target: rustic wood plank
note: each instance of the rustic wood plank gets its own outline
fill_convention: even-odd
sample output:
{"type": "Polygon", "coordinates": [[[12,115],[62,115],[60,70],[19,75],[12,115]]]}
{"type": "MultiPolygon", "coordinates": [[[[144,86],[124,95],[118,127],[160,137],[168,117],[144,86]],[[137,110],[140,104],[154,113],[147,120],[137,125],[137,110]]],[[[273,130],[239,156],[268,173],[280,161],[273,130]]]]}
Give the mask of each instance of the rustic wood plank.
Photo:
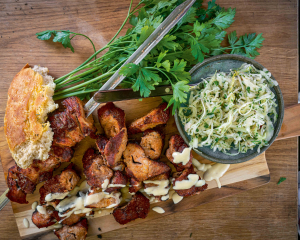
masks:
{"type": "Polygon", "coordinates": [[[289,138],[300,135],[300,104],[296,104],[298,105],[291,106],[285,109],[284,118],[282,126],[277,138],[277,140],[279,140],[289,138]]]}
{"type": "MultiPolygon", "coordinates": [[[[266,186],[227,198],[214,203],[208,204],[139,225],[111,232],[104,234],[103,239],[116,239],[122,235],[122,239],[188,239],[193,232],[191,239],[211,239],[215,238],[230,239],[296,239],[297,235],[297,152],[297,138],[292,138],[275,142],[266,153],[271,174],[271,182],[266,186]],[[288,179],[278,186],[276,184],[280,176],[284,176],[288,179]]],[[[99,48],[105,44],[115,33],[125,17],[129,1],[125,0],[108,2],[103,0],[89,2],[74,0],[59,1],[17,0],[1,0],[0,5],[0,44],[1,48],[0,59],[1,64],[0,115],[0,127],[3,121],[7,97],[7,90],[13,77],[26,62],[48,66],[52,75],[56,77],[63,75],[84,61],[93,52],[88,42],[81,38],[74,38],[75,54],[57,44],[39,41],[33,36],[36,32],[48,29],[69,29],[73,31],[83,33],[91,37],[99,48]]],[[[297,0],[274,1],[270,0],[216,0],[223,7],[237,7],[237,12],[235,21],[229,31],[237,30],[238,35],[251,32],[262,32],[265,39],[263,48],[258,51],[262,54],[255,59],[271,71],[279,83],[284,96],[285,106],[297,104],[298,76],[297,21],[297,0]]],[[[1,239],[19,239],[16,222],[9,204],[1,212],[1,239]]],[[[0,191],[2,192],[7,188],[2,169],[0,175],[0,191]]]]}

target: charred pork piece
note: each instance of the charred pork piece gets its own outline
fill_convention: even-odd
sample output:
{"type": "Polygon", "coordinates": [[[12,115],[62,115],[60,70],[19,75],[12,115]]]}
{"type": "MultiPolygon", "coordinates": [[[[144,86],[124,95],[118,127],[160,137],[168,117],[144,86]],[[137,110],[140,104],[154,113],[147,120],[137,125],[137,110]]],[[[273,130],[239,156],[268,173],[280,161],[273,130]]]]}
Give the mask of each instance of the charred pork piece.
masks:
{"type": "MultiPolygon", "coordinates": [[[[177,194],[184,197],[193,195],[198,194],[203,191],[206,190],[208,185],[206,184],[200,187],[196,187],[195,185],[188,189],[181,190],[177,190],[173,189],[177,192],[177,194]]],[[[179,181],[188,180],[188,175],[191,174],[196,174],[192,165],[190,168],[186,169],[182,172],[178,172],[173,175],[173,176],[175,179],[173,181],[173,186],[175,186],[176,182],[179,181]]],[[[200,180],[201,180],[200,176],[199,179],[200,180]]]]}
{"type": "Polygon", "coordinates": [[[113,171],[107,166],[106,167],[106,162],[100,154],[96,152],[93,148],[89,148],[85,153],[82,160],[83,163],[84,173],[87,179],[87,183],[91,186],[98,188],[102,188],[102,185],[107,178],[110,181],[113,175],[113,171]]]}
{"type": "Polygon", "coordinates": [[[115,137],[122,129],[126,128],[125,123],[125,112],[121,109],[117,107],[111,102],[109,102],[98,110],[98,115],[99,121],[104,130],[105,134],[109,138],[115,137]]]}
{"type": "Polygon", "coordinates": [[[78,222],[87,215],[85,214],[87,213],[76,214],[72,213],[69,217],[64,219],[61,223],[62,225],[66,225],[70,226],[78,222]]]}
{"type": "Polygon", "coordinates": [[[42,228],[47,227],[53,225],[58,221],[60,220],[58,213],[52,206],[46,206],[44,207],[45,213],[41,213],[36,210],[33,212],[32,217],[32,221],[38,228],[42,228]]]}
{"type": "Polygon", "coordinates": [[[73,151],[70,147],[63,148],[53,145],[49,153],[49,157],[46,161],[37,160],[33,160],[33,162],[29,168],[23,169],[15,165],[9,169],[8,174],[7,180],[9,189],[7,196],[11,201],[21,203],[26,203],[26,194],[30,194],[34,192],[37,184],[41,182],[45,181],[51,178],[53,174],[53,170],[59,167],[61,162],[66,162],[70,161],[73,155],[73,151]]]}
{"type": "MultiPolygon", "coordinates": [[[[75,165],[71,163],[66,169],[62,171],[62,173],[53,177],[49,180],[46,181],[44,185],[40,188],[39,193],[40,191],[40,203],[42,204],[46,204],[46,196],[51,193],[52,194],[67,193],[75,188],[78,183],[80,179],[80,178],[74,169],[75,165]]],[[[55,197],[50,201],[56,200],[55,197]]]]}
{"type": "Polygon", "coordinates": [[[60,240],[82,240],[86,239],[88,228],[88,226],[87,219],[83,219],[80,221],[72,226],[65,226],[62,228],[58,230],[55,230],[54,233],[60,240]]]}
{"type": "Polygon", "coordinates": [[[118,223],[123,225],[138,218],[142,218],[142,219],[146,218],[150,209],[150,204],[149,199],[145,197],[142,193],[138,192],[133,196],[133,197],[131,201],[125,206],[121,208],[116,209],[113,211],[113,215],[115,219],[118,223]]]}
{"type": "Polygon", "coordinates": [[[19,176],[17,170],[17,166],[15,165],[8,170],[7,183],[9,190],[7,194],[6,195],[11,201],[16,202],[20,204],[28,204],[28,200],[27,202],[26,197],[27,194],[20,188],[18,184],[19,176]]]}
{"type": "Polygon", "coordinates": [[[143,117],[138,119],[131,123],[128,129],[128,133],[130,134],[134,134],[146,131],[147,129],[151,129],[157,126],[157,125],[166,124],[169,119],[170,115],[170,108],[166,109],[167,105],[167,103],[162,103],[156,108],[152,110],[146,115],[143,117]]]}
{"type": "Polygon", "coordinates": [[[167,195],[170,187],[170,183],[169,179],[170,175],[170,172],[166,172],[168,173],[164,173],[152,178],[150,178],[146,181],[154,181],[150,183],[144,182],[144,187],[145,191],[149,196],[153,196],[158,201],[163,201],[161,200],[162,196],[163,196],[167,195]],[[151,191],[149,192],[145,189],[149,188],[147,189],[154,187],[158,187],[159,185],[161,186],[165,186],[166,192],[165,194],[159,195],[153,195],[151,191]],[[160,183],[163,181],[167,183],[164,185],[160,185],[160,183]],[[164,180],[168,180],[167,182],[164,180]]]}
{"type": "Polygon", "coordinates": [[[142,190],[143,184],[143,182],[141,181],[139,181],[134,178],[130,178],[130,184],[131,186],[129,188],[129,192],[131,193],[135,193],[139,191],[141,188],[142,190]]]}
{"type": "Polygon", "coordinates": [[[152,130],[148,130],[146,131],[145,131],[142,138],[141,137],[141,142],[140,144],[143,149],[144,149],[146,156],[153,160],[158,160],[162,152],[163,146],[163,138],[161,134],[157,131],[152,130]]]}
{"type": "Polygon", "coordinates": [[[169,160],[174,166],[178,172],[180,172],[191,167],[192,165],[192,161],[193,157],[191,152],[190,157],[190,158],[186,165],[184,165],[181,163],[174,163],[174,159],[172,155],[175,152],[183,152],[184,149],[189,147],[184,141],[181,136],[177,135],[174,135],[170,138],[169,143],[169,147],[166,152],[166,155],[169,160]]]}
{"type": "Polygon", "coordinates": [[[120,171],[115,171],[114,174],[113,178],[111,180],[111,184],[110,182],[111,187],[109,187],[104,191],[108,193],[109,193],[120,190],[122,188],[126,186],[128,180],[126,176],[120,171]]]}
{"type": "Polygon", "coordinates": [[[127,129],[123,128],[120,132],[113,137],[108,140],[104,135],[99,135],[96,142],[98,148],[102,155],[106,160],[107,161],[107,165],[115,170],[119,170],[121,169],[117,167],[121,164],[122,164],[122,160],[121,158],[124,151],[126,147],[127,141],[127,129]]]}
{"type": "Polygon", "coordinates": [[[121,193],[116,191],[109,194],[107,193],[102,191],[101,189],[97,189],[93,187],[91,190],[92,191],[88,193],[88,196],[85,201],[85,204],[89,204],[84,207],[88,208],[111,208],[119,205],[121,200],[121,193]],[[92,196],[90,201],[89,196],[92,196]]]}
{"type": "Polygon", "coordinates": [[[81,131],[84,136],[88,136],[91,134],[96,132],[96,128],[95,128],[93,119],[92,117],[86,118],[84,109],[82,101],[77,97],[69,97],[62,102],[63,105],[70,114],[72,115],[73,119],[78,121],[79,125],[81,131]]]}
{"type": "Polygon", "coordinates": [[[96,129],[93,124],[93,120],[92,116],[86,118],[84,113],[83,104],[78,97],[71,97],[64,100],[62,104],[66,109],[62,112],[57,111],[49,117],[50,124],[54,133],[53,141],[55,145],[67,146],[71,147],[82,140],[85,137],[96,132],[96,129]]]}
{"type": "Polygon", "coordinates": [[[133,143],[129,143],[126,148],[126,149],[123,154],[125,163],[126,163],[126,174],[130,177],[135,178],[139,181],[143,181],[149,178],[154,177],[163,173],[168,172],[172,169],[166,164],[162,162],[151,160],[150,159],[146,157],[145,153],[142,147],[137,144],[133,143]]]}

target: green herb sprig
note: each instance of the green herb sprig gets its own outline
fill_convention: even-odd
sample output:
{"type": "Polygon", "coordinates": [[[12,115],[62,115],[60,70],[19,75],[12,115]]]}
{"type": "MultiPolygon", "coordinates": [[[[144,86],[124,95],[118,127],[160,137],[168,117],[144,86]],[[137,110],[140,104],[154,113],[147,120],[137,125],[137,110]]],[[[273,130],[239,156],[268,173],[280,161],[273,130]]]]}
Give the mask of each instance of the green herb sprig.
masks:
{"type": "MultiPolygon", "coordinates": [[[[225,9],[216,4],[214,0],[209,2],[207,10],[202,7],[202,0],[198,0],[181,20],[157,45],[144,59],[139,65],[127,64],[119,72],[126,77],[119,86],[123,88],[131,88],[135,91],[139,91],[141,96],[146,97],[159,85],[171,85],[173,89],[173,96],[166,96],[162,98],[169,103],[168,106],[173,105],[173,111],[186,101],[189,82],[191,78],[189,71],[194,65],[208,57],[220,54],[229,53],[239,54],[254,58],[259,54],[256,48],[260,48],[263,40],[262,36],[254,33],[242,36],[238,38],[235,31],[228,35],[229,47],[220,47],[227,33],[225,29],[233,23],[236,10],[231,8],[225,9]]],[[[55,80],[56,86],[54,100],[60,99],[72,96],[78,96],[82,99],[89,99],[92,92],[97,91],[150,35],[177,6],[181,4],[184,0],[142,0],[132,9],[132,0],[126,18],[118,31],[108,44],[97,51],[78,67],[69,73],[55,80]],[[127,29],[125,36],[117,37],[128,20],[132,28],[127,29]],[[98,57],[99,53],[109,49],[106,53],[98,57]]],[[[37,33],[38,39],[47,40],[54,36],[53,41],[62,43],[65,48],[67,47],[74,51],[71,42],[72,38],[77,35],[85,36],[92,42],[87,36],[67,31],[47,31],[37,33]]]]}

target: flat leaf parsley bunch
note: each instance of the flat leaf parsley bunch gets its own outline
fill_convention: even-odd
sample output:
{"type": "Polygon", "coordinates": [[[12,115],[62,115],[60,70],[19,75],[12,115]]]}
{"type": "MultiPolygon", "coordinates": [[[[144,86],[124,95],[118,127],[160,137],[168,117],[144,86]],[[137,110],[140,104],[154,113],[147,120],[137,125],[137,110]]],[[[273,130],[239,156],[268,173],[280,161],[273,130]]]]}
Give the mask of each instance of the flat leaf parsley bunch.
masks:
{"type": "MultiPolygon", "coordinates": [[[[216,4],[214,0],[209,2],[207,10],[202,7],[202,0],[198,0],[181,20],[157,45],[144,59],[138,66],[130,62],[122,68],[120,74],[127,76],[119,86],[123,88],[131,88],[135,91],[139,91],[141,96],[146,97],[159,85],[171,85],[173,89],[173,96],[163,98],[169,102],[169,106],[173,105],[173,113],[186,99],[189,88],[188,84],[191,79],[189,71],[194,65],[208,57],[226,53],[235,53],[253,58],[260,54],[255,50],[261,47],[264,39],[261,34],[257,35],[254,33],[238,37],[235,31],[231,32],[228,36],[229,47],[222,47],[221,44],[227,34],[226,30],[234,21],[235,9],[225,9],[216,4]]],[[[54,96],[55,100],[78,95],[81,99],[90,98],[90,93],[98,90],[150,35],[183,0],[142,0],[132,9],[132,0],[126,18],[117,33],[104,47],[97,51],[81,65],[69,73],[55,80],[56,88],[54,96]],[[128,20],[132,27],[128,29],[125,36],[117,37],[128,20]],[[98,54],[107,49],[106,53],[98,57],[98,54]]],[[[87,36],[69,31],[58,31],[53,30],[37,33],[38,39],[47,40],[54,36],[53,41],[62,43],[65,48],[67,47],[74,51],[70,40],[77,35],[81,35],[87,38],[92,42],[87,36]]]]}

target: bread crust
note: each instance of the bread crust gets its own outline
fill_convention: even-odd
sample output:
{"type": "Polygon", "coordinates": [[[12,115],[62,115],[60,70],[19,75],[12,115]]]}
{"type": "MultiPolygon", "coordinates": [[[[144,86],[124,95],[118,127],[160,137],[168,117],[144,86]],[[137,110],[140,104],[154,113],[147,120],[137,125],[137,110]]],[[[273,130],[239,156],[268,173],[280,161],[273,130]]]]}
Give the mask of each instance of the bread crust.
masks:
{"type": "MultiPolygon", "coordinates": [[[[35,71],[27,63],[18,74],[14,78],[8,90],[8,98],[4,122],[4,129],[9,148],[16,162],[20,167],[25,168],[31,164],[33,159],[29,159],[25,161],[18,159],[17,153],[17,149],[22,144],[28,141],[34,144],[38,141],[41,141],[42,134],[46,132],[51,132],[50,124],[45,122],[48,112],[43,109],[47,108],[49,103],[52,104],[52,109],[56,108],[52,98],[55,85],[53,82],[49,86],[45,84],[45,80],[42,75],[35,71]]],[[[48,158],[47,154],[41,154],[41,160],[44,160],[48,158]]],[[[51,146],[52,138],[49,140],[51,146]]]]}

